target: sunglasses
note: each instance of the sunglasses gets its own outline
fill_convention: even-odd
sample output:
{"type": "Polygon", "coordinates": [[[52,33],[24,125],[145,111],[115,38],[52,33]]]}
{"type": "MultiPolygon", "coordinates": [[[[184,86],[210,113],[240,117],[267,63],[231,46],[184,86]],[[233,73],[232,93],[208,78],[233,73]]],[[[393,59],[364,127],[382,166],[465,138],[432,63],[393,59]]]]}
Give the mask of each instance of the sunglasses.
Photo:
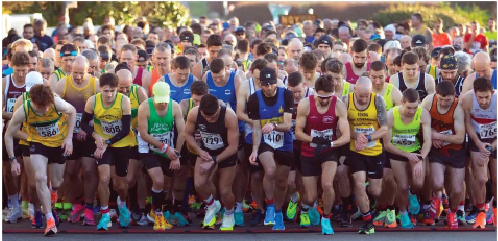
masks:
{"type": "Polygon", "coordinates": [[[330,96],[316,96],[320,99],[324,100],[328,99],[327,100],[332,98],[334,96],[332,95],[330,96]]]}

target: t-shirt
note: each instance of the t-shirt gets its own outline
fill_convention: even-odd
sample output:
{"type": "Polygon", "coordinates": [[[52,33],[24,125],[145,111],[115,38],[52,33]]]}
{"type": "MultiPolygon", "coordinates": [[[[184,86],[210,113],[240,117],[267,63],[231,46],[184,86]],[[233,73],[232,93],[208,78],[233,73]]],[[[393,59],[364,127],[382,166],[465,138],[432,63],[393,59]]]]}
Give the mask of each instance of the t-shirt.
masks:
{"type": "Polygon", "coordinates": [[[452,45],[450,38],[450,36],[446,33],[436,34],[438,33],[433,33],[432,37],[433,39],[433,43],[434,47],[441,47],[445,45],[452,45]]]}
{"type": "Polygon", "coordinates": [[[484,33],[484,36],[487,36],[485,37],[489,40],[487,41],[492,41],[492,40],[496,41],[497,39],[497,32],[488,32],[484,33]]]}
{"type": "MultiPolygon", "coordinates": [[[[259,100],[256,92],[249,97],[247,105],[248,115],[250,119],[254,120],[258,120],[260,119],[259,110],[259,100]]],[[[284,92],[284,101],[285,105],[284,112],[293,114],[294,105],[294,102],[293,93],[289,90],[285,89],[284,92]]],[[[277,93],[272,97],[268,97],[263,94],[263,98],[267,106],[273,106],[277,103],[278,93],[281,89],[277,87],[277,93]]]]}
{"type": "MultiPolygon", "coordinates": [[[[474,54],[476,50],[485,49],[487,45],[488,47],[488,42],[487,37],[482,34],[480,34],[475,37],[473,47],[468,50],[467,53],[470,54],[474,54]]],[[[471,34],[466,34],[464,37],[464,43],[468,43],[471,37],[471,34]]]]}
{"type": "Polygon", "coordinates": [[[41,49],[39,49],[43,51],[46,50],[48,48],[52,47],[54,44],[52,38],[46,35],[45,35],[41,37],[35,36],[35,38],[41,42],[41,49]]]}

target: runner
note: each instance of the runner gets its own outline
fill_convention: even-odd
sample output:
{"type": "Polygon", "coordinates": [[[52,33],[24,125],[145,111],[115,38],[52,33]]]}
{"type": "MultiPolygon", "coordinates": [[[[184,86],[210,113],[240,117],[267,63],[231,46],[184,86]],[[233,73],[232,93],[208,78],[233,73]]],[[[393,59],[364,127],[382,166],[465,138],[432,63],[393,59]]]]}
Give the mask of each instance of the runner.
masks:
{"type": "Polygon", "coordinates": [[[214,95],[206,94],[201,99],[199,106],[194,108],[190,111],[188,116],[185,130],[185,134],[187,142],[199,155],[196,160],[194,178],[194,182],[197,193],[203,198],[207,208],[203,222],[204,228],[213,228],[216,221],[215,215],[221,208],[221,203],[212,196],[216,193],[216,187],[210,178],[218,165],[217,169],[219,176],[219,192],[225,207],[222,224],[219,230],[226,231],[232,231],[235,224],[234,215],[234,206],[235,202],[232,190],[232,186],[235,176],[235,170],[237,158],[238,134],[237,119],[236,115],[230,108],[222,107],[218,104],[218,100],[214,95]],[[199,145],[193,135],[196,129],[198,129],[202,138],[201,144],[199,145]]]}
{"type": "Polygon", "coordinates": [[[205,72],[209,70],[210,64],[212,60],[216,58],[218,52],[222,47],[223,46],[221,36],[215,34],[210,36],[209,37],[207,41],[207,48],[209,53],[209,57],[208,58],[204,58],[198,63],[194,66],[193,72],[194,76],[198,79],[202,79],[203,76],[205,72]]]}
{"type": "MultiPolygon", "coordinates": [[[[496,135],[497,103],[497,94],[494,90],[489,79],[480,77],[473,82],[473,90],[464,94],[462,98],[462,106],[465,113],[465,123],[466,131],[469,137],[468,144],[472,161],[472,170],[476,182],[473,188],[473,193],[479,212],[473,228],[485,228],[486,222],[485,205],[486,187],[486,183],[488,179],[488,165],[492,180],[496,186],[496,146],[497,142],[496,135]]],[[[496,202],[493,202],[493,212],[494,214],[493,223],[496,228],[496,202]]],[[[493,194],[496,199],[496,190],[493,190],[493,194]]]]}
{"type": "Polygon", "coordinates": [[[344,66],[341,61],[335,58],[324,60],[322,72],[326,74],[331,76],[334,84],[334,95],[340,98],[347,95],[351,92],[354,92],[354,87],[355,85],[345,81],[344,78],[344,66]]]}
{"type": "Polygon", "coordinates": [[[428,95],[435,93],[435,82],[431,75],[424,72],[418,70],[419,66],[419,60],[417,55],[411,52],[408,52],[402,56],[402,65],[403,71],[398,73],[391,76],[389,83],[396,87],[402,92],[409,88],[417,90],[419,97],[420,102],[428,95]]]}
{"type": "Polygon", "coordinates": [[[290,58],[294,60],[294,61],[299,62],[300,59],[303,53],[303,44],[298,38],[294,38],[289,41],[287,52],[288,52],[289,59],[290,58]]]}
{"type": "Polygon", "coordinates": [[[481,77],[490,80],[495,91],[497,88],[497,70],[495,69],[493,70],[490,65],[491,61],[490,56],[485,52],[480,52],[474,56],[473,61],[473,69],[475,70],[475,74],[473,73],[469,74],[466,78],[463,84],[461,93],[465,93],[472,89],[473,83],[476,79],[481,77]]]}
{"type": "Polygon", "coordinates": [[[440,76],[436,81],[436,89],[438,84],[445,81],[448,81],[452,83],[453,83],[455,91],[455,97],[458,98],[462,92],[462,88],[464,83],[464,78],[457,74],[458,69],[456,56],[450,55],[446,55],[448,56],[443,56],[440,60],[440,76]]]}
{"type": "Polygon", "coordinates": [[[137,47],[131,44],[126,44],[121,47],[121,53],[119,61],[122,63],[126,63],[128,66],[128,68],[133,75],[133,84],[135,84],[141,86],[146,82],[151,83],[150,78],[151,80],[151,73],[146,70],[140,67],[136,66],[135,62],[138,61],[138,51],[137,47]]]}
{"type": "Polygon", "coordinates": [[[317,80],[320,75],[320,73],[315,71],[318,65],[318,60],[314,54],[310,52],[304,52],[299,60],[299,70],[302,74],[304,78],[304,85],[310,88],[314,88],[316,80],[317,80]]]}
{"type": "Polygon", "coordinates": [[[416,195],[422,187],[424,182],[426,170],[426,159],[432,145],[431,140],[430,117],[429,112],[418,105],[419,101],[419,97],[418,92],[414,89],[409,88],[403,92],[402,105],[393,108],[387,113],[388,123],[388,133],[384,137],[385,150],[389,152],[389,157],[391,165],[397,185],[397,195],[399,195],[397,203],[401,217],[401,224],[402,228],[413,228],[413,223],[407,213],[407,206],[409,206],[409,210],[412,215],[418,214],[420,210],[420,206],[416,195]],[[417,136],[422,128],[422,135],[423,141],[417,136]]]}
{"type": "Polygon", "coordinates": [[[152,204],[155,217],[153,230],[162,230],[171,229],[174,227],[164,218],[162,210],[164,200],[168,190],[164,190],[164,187],[168,187],[174,170],[180,169],[179,151],[184,142],[184,137],[185,123],[179,105],[170,98],[169,93],[169,85],[163,82],[159,82],[153,86],[153,95],[155,96],[148,99],[140,105],[138,116],[138,128],[140,132],[138,137],[139,145],[140,158],[144,163],[146,169],[153,182],[151,190],[152,198],[152,204]],[[177,136],[174,135],[173,125],[176,129],[176,133],[181,133],[177,136]]]}
{"type": "Polygon", "coordinates": [[[359,40],[354,41],[353,45],[350,47],[353,52],[352,60],[344,64],[346,72],[345,79],[348,82],[352,84],[356,84],[356,82],[362,74],[368,71],[370,67],[370,63],[367,62],[368,58],[368,52],[367,50],[368,46],[367,42],[361,39],[357,39],[359,40]]]}
{"type": "MultiPolygon", "coordinates": [[[[170,87],[170,93],[171,97],[175,102],[180,103],[184,99],[188,99],[190,96],[190,86],[193,82],[197,80],[194,75],[190,73],[190,60],[184,56],[180,56],[173,59],[172,64],[172,73],[165,74],[164,76],[160,78],[157,82],[166,82],[170,87]]],[[[152,86],[148,87],[152,89],[152,86]]]]}
{"type": "Polygon", "coordinates": [[[51,86],[52,90],[55,90],[57,84],[61,79],[65,77],[71,73],[72,63],[74,59],[79,53],[78,47],[70,43],[68,43],[60,47],[60,68],[57,68],[51,76],[50,75],[49,82],[50,87],[51,86]]]}
{"type": "Polygon", "coordinates": [[[149,82],[149,79],[145,79],[142,84],[142,85],[146,91],[147,95],[152,95],[152,88],[155,83],[163,76],[167,74],[171,73],[171,48],[169,44],[163,42],[159,43],[154,47],[151,60],[153,68],[151,72],[151,77],[149,82]]]}
{"type": "Polygon", "coordinates": [[[367,180],[369,184],[368,188],[371,195],[376,198],[381,194],[383,170],[384,164],[386,158],[380,139],[384,137],[387,131],[386,106],[384,99],[372,92],[372,81],[366,77],[360,77],[355,87],[355,92],[343,97],[343,101],[347,108],[347,113],[351,138],[347,160],[347,164],[352,170],[354,182],[354,191],[365,225],[360,228],[359,234],[373,234],[374,230],[373,221],[371,216],[369,200],[366,190],[366,184],[367,180]]]}
{"type": "Polygon", "coordinates": [[[67,133],[73,133],[76,120],[76,112],[75,108],[58,97],[55,97],[50,87],[43,85],[36,85],[31,88],[29,93],[30,99],[24,102],[22,109],[18,109],[14,114],[10,122],[4,137],[5,143],[11,166],[11,171],[13,176],[17,176],[21,174],[21,168],[19,163],[14,155],[13,136],[20,135],[20,139],[30,142],[30,154],[31,164],[35,172],[37,194],[42,204],[47,222],[45,233],[46,237],[57,233],[56,222],[51,203],[50,192],[54,192],[62,185],[65,166],[65,157],[71,155],[73,150],[72,136],[67,133]],[[50,180],[50,188],[47,184],[47,166],[52,164],[50,180]],[[22,124],[26,119],[27,133],[19,132],[22,124]]]}
{"type": "Polygon", "coordinates": [[[277,76],[275,71],[271,68],[265,67],[260,72],[260,76],[261,90],[256,92],[249,97],[248,104],[248,112],[253,124],[253,143],[252,152],[249,158],[251,165],[262,165],[265,171],[265,175],[263,181],[263,186],[265,191],[267,208],[264,223],[266,225],[274,225],[273,230],[286,230],[283,222],[282,207],[285,197],[287,186],[287,180],[292,160],[293,160],[291,123],[293,108],[293,99],[292,92],[283,88],[277,86],[277,76]],[[256,163],[258,157],[261,163],[256,163]]]}
{"type": "Polygon", "coordinates": [[[126,96],[117,92],[119,81],[118,75],[111,73],[102,74],[99,83],[101,92],[89,98],[85,104],[85,111],[82,116],[81,127],[85,133],[92,133],[92,137],[95,139],[97,148],[94,154],[97,161],[99,176],[99,184],[98,193],[100,201],[101,211],[102,216],[97,226],[97,230],[106,230],[112,226],[109,215],[109,181],[112,176],[114,186],[119,195],[117,202],[119,209],[119,218],[120,226],[125,228],[129,226],[130,220],[130,214],[126,206],[127,188],[127,181],[126,179],[131,147],[136,141],[133,131],[131,129],[131,110],[130,99],[126,96]],[[90,121],[94,119],[94,125],[90,127],[90,121]]]}
{"type": "Polygon", "coordinates": [[[80,220],[80,215],[84,212],[85,217],[83,221],[83,225],[95,225],[93,207],[97,183],[97,177],[95,174],[97,169],[93,155],[96,148],[94,139],[82,129],[80,125],[85,103],[89,97],[94,95],[100,92],[98,80],[87,72],[89,65],[89,61],[82,56],[76,56],[71,68],[72,72],[58,82],[55,89],[55,93],[70,104],[76,108],[76,123],[73,135],[73,144],[78,147],[73,151],[72,155],[66,157],[67,163],[66,168],[67,176],[66,183],[68,192],[65,197],[68,201],[74,198],[72,214],[68,217],[70,222],[75,223],[80,220]],[[83,171],[83,183],[79,176],[80,170],[80,165],[83,171]]]}
{"type": "MultiPolygon", "coordinates": [[[[446,189],[450,197],[451,212],[446,214],[447,228],[458,228],[457,215],[459,220],[464,220],[464,211],[457,210],[463,198],[463,189],[462,185],[465,175],[466,150],[462,144],[465,138],[465,127],[462,107],[455,96],[455,88],[452,82],[446,81],[442,81],[436,86],[436,95],[430,95],[423,101],[421,106],[427,110],[431,116],[431,124],[432,132],[431,137],[433,146],[429,154],[431,187],[433,192],[432,201],[432,205],[434,209],[428,210],[424,213],[424,223],[430,225],[434,225],[434,219],[437,214],[436,210],[439,209],[442,197],[443,186],[445,177],[445,169],[448,167],[451,179],[446,181],[450,183],[451,190],[446,189]]],[[[441,60],[443,64],[440,66],[446,65],[444,56],[441,60]]],[[[442,68],[443,74],[446,69],[442,68]]]]}
{"type": "Polygon", "coordinates": [[[331,76],[326,75],[318,78],[315,88],[316,93],[301,100],[298,106],[296,122],[296,138],[302,141],[301,162],[302,179],[306,192],[306,196],[307,200],[303,201],[301,212],[301,224],[307,221],[304,225],[310,226],[308,212],[310,208],[317,200],[317,181],[321,175],[321,185],[323,192],[322,200],[324,205],[323,214],[321,221],[322,234],[334,234],[330,221],[332,208],[335,198],[333,182],[337,166],[337,148],[345,144],[349,141],[349,137],[347,119],[347,110],[343,103],[334,95],[334,88],[331,76]],[[337,138],[335,132],[336,128],[344,134],[337,138]]]}

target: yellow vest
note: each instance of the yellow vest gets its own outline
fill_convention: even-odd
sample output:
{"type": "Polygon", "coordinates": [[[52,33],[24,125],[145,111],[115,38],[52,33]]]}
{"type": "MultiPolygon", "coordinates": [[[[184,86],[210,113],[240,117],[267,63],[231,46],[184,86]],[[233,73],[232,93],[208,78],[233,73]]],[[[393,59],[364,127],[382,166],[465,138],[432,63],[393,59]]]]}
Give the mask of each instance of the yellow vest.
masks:
{"type": "Polygon", "coordinates": [[[55,105],[49,108],[46,114],[42,116],[37,115],[32,108],[31,104],[31,100],[26,100],[23,105],[26,116],[27,131],[28,137],[27,142],[37,142],[49,147],[57,147],[61,146],[64,140],[68,134],[68,124],[66,115],[60,113],[56,110],[55,105]]]}
{"type": "MultiPolygon", "coordinates": [[[[121,120],[123,115],[122,108],[122,100],[124,95],[120,93],[117,93],[114,103],[110,106],[106,108],[103,106],[103,102],[102,97],[100,92],[95,96],[94,113],[94,131],[101,136],[107,139],[111,138],[116,134],[120,132],[122,128],[121,120]]],[[[129,134],[125,137],[119,141],[111,145],[113,147],[120,147],[133,146],[137,142],[135,136],[133,132],[130,127],[129,134]]]]}
{"type": "MultiPolygon", "coordinates": [[[[374,101],[376,95],[372,92],[370,99],[370,103],[366,110],[362,111],[358,110],[355,105],[354,100],[354,93],[349,93],[348,111],[347,115],[350,128],[351,131],[358,133],[362,133],[366,135],[370,135],[376,131],[380,128],[378,121],[378,112],[375,107],[374,101]]],[[[381,142],[377,139],[372,141],[368,143],[364,149],[358,153],[363,155],[370,156],[376,156],[381,154],[383,150],[381,142]]],[[[355,151],[355,144],[356,140],[351,139],[350,144],[350,151],[355,151]]]]}

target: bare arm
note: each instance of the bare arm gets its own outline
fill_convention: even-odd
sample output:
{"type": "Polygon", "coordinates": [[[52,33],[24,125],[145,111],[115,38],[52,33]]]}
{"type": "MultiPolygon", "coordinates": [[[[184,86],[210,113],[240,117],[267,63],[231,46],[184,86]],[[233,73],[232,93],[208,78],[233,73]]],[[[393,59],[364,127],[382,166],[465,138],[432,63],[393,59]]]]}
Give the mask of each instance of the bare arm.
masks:
{"type": "MultiPolygon", "coordinates": [[[[14,113],[11,120],[10,121],[5,134],[4,136],[4,140],[8,156],[11,157],[15,157],[14,152],[14,144],[13,139],[15,134],[20,130],[22,123],[25,119],[26,115],[25,116],[24,108],[21,108],[14,112],[14,113]]],[[[26,137],[27,139],[27,134],[26,137]]]]}
{"type": "Polygon", "coordinates": [[[454,119],[454,127],[455,133],[456,134],[452,135],[437,134],[438,139],[440,139],[446,142],[454,144],[462,144],[465,139],[465,135],[464,112],[462,107],[459,103],[455,109],[453,117],[454,119]]]}
{"type": "Polygon", "coordinates": [[[302,99],[299,104],[297,108],[297,113],[295,131],[296,139],[301,141],[303,142],[307,142],[311,143],[313,138],[309,135],[304,132],[307,120],[307,116],[309,115],[310,106],[310,102],[309,97],[305,97],[307,98],[302,99]]]}
{"type": "Polygon", "coordinates": [[[146,142],[160,149],[163,144],[163,143],[156,139],[151,136],[148,132],[148,120],[150,115],[150,111],[149,106],[147,102],[144,102],[139,106],[137,118],[138,118],[138,130],[140,134],[140,137],[146,142]]]}
{"type": "Polygon", "coordinates": [[[253,130],[252,134],[253,142],[252,151],[253,153],[257,153],[259,149],[259,147],[261,143],[262,132],[261,128],[261,124],[260,120],[252,120],[253,130]]]}
{"type": "Polygon", "coordinates": [[[374,99],[376,109],[377,109],[378,120],[380,128],[370,135],[371,139],[372,140],[376,140],[382,138],[387,132],[387,113],[384,100],[381,96],[376,96],[375,101],[374,99]]]}
{"type": "Polygon", "coordinates": [[[142,87],[143,87],[145,91],[147,96],[148,96],[152,93],[149,93],[149,90],[151,82],[152,81],[151,78],[145,78],[147,79],[143,79],[142,83],[142,87]]]}
{"type": "Polygon", "coordinates": [[[65,97],[61,94],[63,94],[66,82],[66,78],[62,78],[58,83],[57,81],[54,92],[61,97],[65,97]]]}
{"type": "Polygon", "coordinates": [[[53,89],[51,90],[55,90],[57,83],[58,82],[57,77],[55,73],[51,74],[48,81],[49,82],[49,86],[53,89]]]}
{"type": "Polygon", "coordinates": [[[177,141],[175,150],[180,151],[185,142],[185,121],[183,117],[182,111],[178,103],[174,102],[173,103],[173,110],[174,114],[175,124],[177,131],[178,134],[177,141]]]}
{"type": "Polygon", "coordinates": [[[238,123],[236,114],[230,108],[226,108],[225,122],[225,126],[227,129],[227,139],[228,145],[225,150],[216,157],[216,161],[219,163],[225,160],[231,156],[237,153],[238,147],[239,134],[238,127],[238,123]]]}
{"type": "Polygon", "coordinates": [[[2,107],[2,118],[8,120],[12,118],[13,114],[6,111],[5,110],[6,103],[5,98],[6,98],[5,94],[6,80],[4,77],[2,80],[2,96],[3,102],[2,107]]]}
{"type": "Polygon", "coordinates": [[[185,128],[185,138],[188,145],[194,149],[196,153],[200,153],[202,150],[193,136],[195,131],[195,124],[199,110],[199,107],[194,107],[189,113],[187,117],[187,120],[185,128]]]}
{"type": "Polygon", "coordinates": [[[179,104],[179,106],[181,110],[183,118],[185,119],[187,118],[188,104],[188,99],[183,99],[179,104]]]}
{"type": "Polygon", "coordinates": [[[431,132],[432,131],[431,126],[431,118],[429,113],[426,109],[422,109],[421,124],[423,136],[423,142],[421,152],[420,154],[424,160],[428,155],[432,145],[431,132]]]}
{"type": "Polygon", "coordinates": [[[426,86],[426,90],[428,94],[435,94],[435,82],[433,77],[431,76],[433,75],[426,74],[425,84],[426,86]]]}
{"type": "Polygon", "coordinates": [[[402,94],[400,90],[396,88],[393,88],[392,91],[391,95],[393,104],[395,105],[393,106],[401,106],[402,104],[401,102],[402,98],[402,94]]]}
{"type": "Polygon", "coordinates": [[[338,101],[337,103],[336,101],[336,115],[339,119],[337,124],[341,135],[338,139],[334,141],[334,146],[341,146],[350,142],[349,127],[349,125],[347,117],[347,109],[344,103],[338,101]]]}
{"type": "Polygon", "coordinates": [[[203,74],[205,75],[201,76],[203,77],[199,79],[203,80],[202,81],[206,83],[207,74],[205,74],[209,72],[209,71],[203,74]]]}
{"type": "Polygon", "coordinates": [[[462,106],[464,111],[465,123],[465,128],[469,138],[475,142],[476,144],[481,142],[475,130],[474,126],[471,122],[471,118],[470,111],[472,107],[473,103],[473,96],[470,94],[466,94],[463,99],[462,102],[462,106]]]}
{"type": "Polygon", "coordinates": [[[143,103],[144,101],[148,99],[147,92],[145,88],[141,87],[138,90],[138,94],[139,104],[143,103]]]}
{"type": "MultiPolygon", "coordinates": [[[[252,121],[249,117],[246,112],[247,99],[247,95],[249,90],[249,88],[245,88],[248,86],[244,86],[238,90],[236,95],[237,101],[237,105],[236,112],[238,119],[248,123],[251,123],[252,121]]],[[[247,81],[242,84],[244,85],[249,82],[247,82],[247,81]]]]}
{"type": "Polygon", "coordinates": [[[282,132],[286,132],[290,131],[292,124],[292,114],[290,113],[285,112],[283,116],[284,117],[284,121],[283,123],[279,123],[277,128],[273,129],[276,131],[282,132]]]}
{"type": "Polygon", "coordinates": [[[461,94],[459,95],[462,95],[469,91],[469,90],[473,89],[473,82],[474,84],[476,74],[474,73],[472,73],[468,75],[464,81],[462,88],[461,94]]]}
{"type": "Polygon", "coordinates": [[[198,63],[194,65],[193,71],[193,75],[198,79],[201,79],[202,77],[202,61],[199,61],[198,63]]]}
{"type": "Polygon", "coordinates": [[[394,122],[393,111],[393,109],[392,109],[387,112],[388,128],[387,134],[383,138],[385,150],[389,152],[390,153],[401,156],[406,156],[408,153],[404,151],[399,150],[398,148],[391,143],[392,137],[392,130],[394,122]]]}

